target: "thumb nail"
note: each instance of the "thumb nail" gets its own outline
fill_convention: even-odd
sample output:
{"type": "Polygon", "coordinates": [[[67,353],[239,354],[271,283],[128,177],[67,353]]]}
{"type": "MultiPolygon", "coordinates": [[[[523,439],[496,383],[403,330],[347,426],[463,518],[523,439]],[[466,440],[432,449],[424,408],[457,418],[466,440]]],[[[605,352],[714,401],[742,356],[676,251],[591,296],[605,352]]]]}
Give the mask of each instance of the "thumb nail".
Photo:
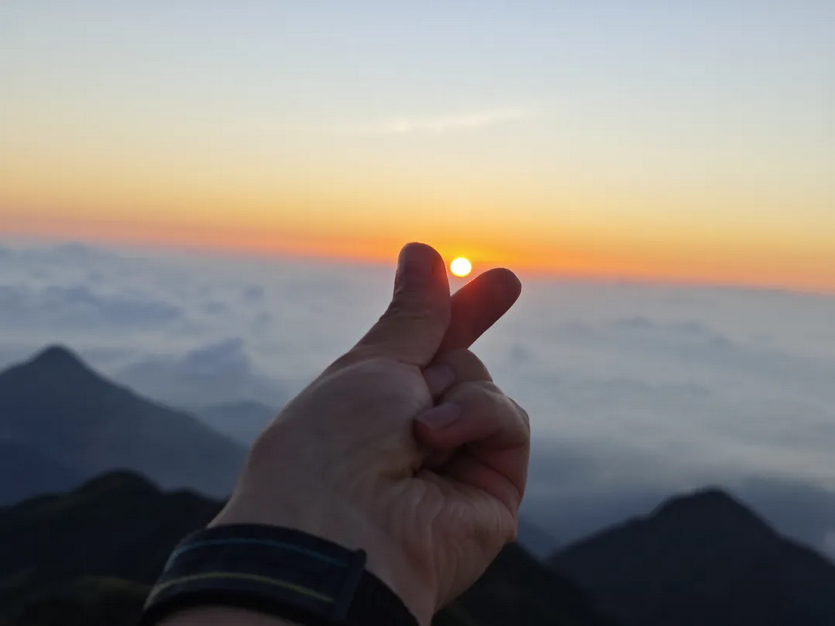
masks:
{"type": "Polygon", "coordinates": [[[432,408],[425,412],[416,419],[432,429],[439,429],[450,425],[457,420],[458,420],[462,413],[461,407],[456,404],[446,403],[432,408]]]}
{"type": "Polygon", "coordinates": [[[412,289],[419,288],[429,283],[433,275],[437,254],[432,248],[424,244],[416,243],[410,243],[403,248],[400,254],[398,264],[398,286],[403,289],[412,289]]]}

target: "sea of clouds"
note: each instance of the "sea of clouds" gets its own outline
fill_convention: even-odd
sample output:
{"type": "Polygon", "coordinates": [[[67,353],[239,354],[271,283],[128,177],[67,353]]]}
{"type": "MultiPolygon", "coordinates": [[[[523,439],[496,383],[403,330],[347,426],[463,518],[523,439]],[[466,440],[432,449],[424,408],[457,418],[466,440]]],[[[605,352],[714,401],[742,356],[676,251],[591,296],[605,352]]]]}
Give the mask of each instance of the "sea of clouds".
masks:
{"type": "MultiPolygon", "coordinates": [[[[522,276],[525,290],[517,306],[473,347],[490,368],[496,381],[530,412],[535,444],[524,514],[562,543],[630,515],[647,513],[666,496],[707,485],[723,485],[766,516],[784,532],[835,554],[835,297],[760,290],[547,279],[522,276]]],[[[277,409],[327,364],[351,346],[385,308],[391,293],[393,268],[292,259],[261,259],[100,248],[76,244],[47,246],[7,241],[0,251],[0,366],[11,364],[52,343],[65,344],[106,375],[154,399],[196,411],[216,405],[252,401],[277,409]]]]}

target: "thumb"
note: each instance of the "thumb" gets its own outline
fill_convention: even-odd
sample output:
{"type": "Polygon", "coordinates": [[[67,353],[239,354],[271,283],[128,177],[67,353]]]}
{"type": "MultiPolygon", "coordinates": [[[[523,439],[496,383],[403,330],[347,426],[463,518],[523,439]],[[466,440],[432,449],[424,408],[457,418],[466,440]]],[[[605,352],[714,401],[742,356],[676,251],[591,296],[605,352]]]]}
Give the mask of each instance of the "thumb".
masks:
{"type": "Polygon", "coordinates": [[[411,242],[402,249],[399,258],[393,299],[382,317],[347,355],[349,362],[359,358],[383,357],[422,367],[426,366],[434,357],[449,325],[450,320],[451,300],[445,266],[442,258],[431,246],[411,242]]]}

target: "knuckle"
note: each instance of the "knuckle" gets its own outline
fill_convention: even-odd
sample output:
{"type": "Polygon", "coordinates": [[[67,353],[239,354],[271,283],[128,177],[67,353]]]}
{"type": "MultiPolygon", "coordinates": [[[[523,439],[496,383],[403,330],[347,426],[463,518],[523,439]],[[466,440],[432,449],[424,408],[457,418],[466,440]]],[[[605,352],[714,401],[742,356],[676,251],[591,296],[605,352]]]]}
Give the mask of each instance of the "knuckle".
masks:
{"type": "Polygon", "coordinates": [[[530,417],[527,411],[513,399],[509,398],[518,417],[524,432],[527,440],[530,441],[531,433],[530,417]]]}
{"type": "Polygon", "coordinates": [[[528,412],[517,402],[513,399],[509,398],[513,405],[515,409],[526,425],[530,426],[530,418],[528,412]]]}

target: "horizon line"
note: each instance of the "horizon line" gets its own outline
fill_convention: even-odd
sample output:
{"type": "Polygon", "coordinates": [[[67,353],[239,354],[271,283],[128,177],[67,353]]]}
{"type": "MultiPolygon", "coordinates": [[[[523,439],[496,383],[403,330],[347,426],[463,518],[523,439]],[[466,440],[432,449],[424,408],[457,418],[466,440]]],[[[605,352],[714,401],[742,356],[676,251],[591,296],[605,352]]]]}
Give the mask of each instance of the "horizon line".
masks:
{"type": "MultiPolygon", "coordinates": [[[[277,244],[268,249],[238,245],[212,245],[204,242],[170,241],[141,238],[136,239],[87,236],[65,236],[48,234],[0,231],[0,249],[7,246],[6,238],[17,238],[24,247],[50,246],[55,248],[74,245],[113,252],[133,251],[146,254],[159,251],[190,256],[223,256],[244,259],[276,260],[280,259],[307,260],[318,262],[348,262],[360,266],[393,267],[396,262],[396,253],[388,259],[379,253],[351,254],[321,247],[317,249],[295,249],[277,244]]],[[[464,279],[448,274],[451,285],[466,283],[481,272],[496,267],[507,267],[527,279],[599,283],[621,283],[660,287],[697,288],[710,288],[791,294],[801,296],[835,298],[835,287],[814,287],[766,281],[719,280],[705,276],[630,272],[619,273],[605,270],[572,270],[521,263],[513,267],[512,263],[500,263],[490,264],[489,260],[473,260],[473,273],[464,279]]],[[[447,265],[457,255],[444,253],[438,250],[447,265]]]]}

